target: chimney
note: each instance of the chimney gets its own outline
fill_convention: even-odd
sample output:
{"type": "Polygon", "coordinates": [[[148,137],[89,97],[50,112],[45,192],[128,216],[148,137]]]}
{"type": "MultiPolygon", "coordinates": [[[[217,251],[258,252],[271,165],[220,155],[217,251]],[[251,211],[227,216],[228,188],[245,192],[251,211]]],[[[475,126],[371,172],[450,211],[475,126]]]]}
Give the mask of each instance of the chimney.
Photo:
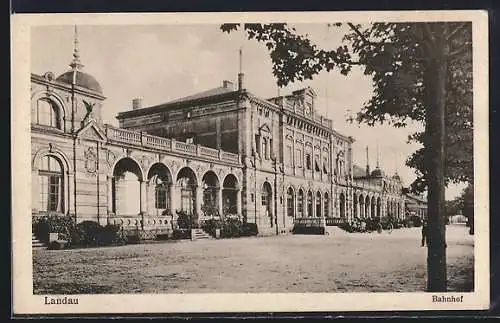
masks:
{"type": "Polygon", "coordinates": [[[234,91],[234,83],[228,80],[224,80],[223,83],[223,88],[224,88],[234,91]]]}
{"type": "Polygon", "coordinates": [[[132,100],[132,106],[133,110],[140,109],[142,108],[142,99],[138,98],[136,98],[132,100]]]}
{"type": "Polygon", "coordinates": [[[239,73],[238,76],[238,90],[240,91],[244,89],[244,73],[239,73]]]}

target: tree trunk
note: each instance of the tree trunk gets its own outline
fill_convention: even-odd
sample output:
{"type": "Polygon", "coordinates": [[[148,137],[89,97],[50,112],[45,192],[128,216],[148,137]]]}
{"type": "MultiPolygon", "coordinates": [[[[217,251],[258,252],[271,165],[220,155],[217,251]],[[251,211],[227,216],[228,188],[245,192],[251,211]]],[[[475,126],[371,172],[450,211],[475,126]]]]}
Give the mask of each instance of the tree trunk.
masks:
{"type": "Polygon", "coordinates": [[[447,63],[445,57],[445,47],[443,35],[436,35],[437,38],[430,54],[426,59],[425,85],[427,106],[426,113],[425,145],[428,191],[428,223],[427,240],[428,244],[427,267],[427,292],[445,292],[447,287],[445,229],[445,173],[445,111],[447,63]]]}

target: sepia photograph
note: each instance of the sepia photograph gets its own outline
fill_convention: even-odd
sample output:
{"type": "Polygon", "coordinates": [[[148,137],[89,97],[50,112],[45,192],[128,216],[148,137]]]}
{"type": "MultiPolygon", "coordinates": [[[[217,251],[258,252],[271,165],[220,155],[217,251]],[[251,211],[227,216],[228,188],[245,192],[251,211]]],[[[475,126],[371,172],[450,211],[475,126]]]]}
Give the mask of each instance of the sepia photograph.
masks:
{"type": "Polygon", "coordinates": [[[181,312],[409,310],[436,309],[487,309],[489,304],[488,88],[487,13],[479,11],[347,13],[157,14],[18,15],[13,17],[13,174],[21,174],[13,183],[13,239],[14,307],[25,313],[181,312]]]}

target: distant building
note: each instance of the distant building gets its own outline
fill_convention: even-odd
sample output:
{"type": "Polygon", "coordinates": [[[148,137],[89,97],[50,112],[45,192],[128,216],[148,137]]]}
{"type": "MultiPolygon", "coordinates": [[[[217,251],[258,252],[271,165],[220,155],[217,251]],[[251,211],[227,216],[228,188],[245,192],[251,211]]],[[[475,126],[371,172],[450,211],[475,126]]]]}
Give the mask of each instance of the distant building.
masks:
{"type": "Polygon", "coordinates": [[[427,218],[427,201],[424,197],[413,194],[408,193],[406,194],[405,195],[405,205],[406,209],[405,212],[407,217],[412,216],[417,216],[422,220],[427,218]]]}
{"type": "Polygon", "coordinates": [[[406,197],[402,194],[402,183],[398,175],[388,176],[378,166],[371,172],[354,165],[352,154],[353,139],[334,130],[332,121],[318,114],[315,104],[317,96],[313,89],[305,88],[288,95],[265,99],[258,97],[245,88],[243,72],[238,75],[238,84],[223,80],[222,86],[156,106],[143,107],[140,99],[133,99],[132,109],[118,114],[119,128],[105,124],[101,117],[105,96],[97,80],[83,71],[76,46],[70,70],[57,77],[50,73],[31,76],[32,204],[33,217],[57,214],[74,216],[77,221],[92,220],[102,224],[115,223],[129,229],[144,232],[159,232],[174,227],[178,212],[182,211],[192,216],[196,223],[218,215],[237,214],[247,222],[256,223],[261,235],[290,232],[296,225],[319,226],[334,225],[360,217],[404,217],[406,197]]]}

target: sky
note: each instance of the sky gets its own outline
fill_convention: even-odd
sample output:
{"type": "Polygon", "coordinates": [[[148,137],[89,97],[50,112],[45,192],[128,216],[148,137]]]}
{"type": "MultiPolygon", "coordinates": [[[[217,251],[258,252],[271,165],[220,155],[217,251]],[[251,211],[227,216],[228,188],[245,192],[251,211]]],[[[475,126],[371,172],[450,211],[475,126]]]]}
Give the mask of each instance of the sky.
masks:
{"type": "MultiPolygon", "coordinates": [[[[133,98],[142,98],[143,106],[155,105],[220,86],[224,80],[229,80],[236,84],[239,70],[239,48],[243,51],[242,67],[245,74],[245,88],[260,97],[267,98],[279,95],[276,80],[272,74],[272,62],[264,45],[253,40],[247,40],[242,32],[224,33],[219,29],[220,25],[197,25],[108,25],[96,26],[88,25],[78,26],[78,35],[80,59],[84,66],[83,71],[92,75],[98,80],[106,97],[102,113],[103,122],[118,126],[116,116],[119,112],[131,110],[133,98]]],[[[361,69],[355,68],[347,77],[337,72],[321,72],[313,80],[298,82],[280,90],[280,95],[286,95],[297,89],[311,86],[318,95],[315,108],[322,115],[333,120],[333,127],[341,133],[354,137],[353,155],[355,163],[363,168],[367,165],[366,150],[368,145],[370,168],[375,169],[378,154],[380,166],[389,176],[397,172],[407,187],[416,177],[415,171],[405,165],[405,159],[421,146],[407,143],[408,134],[423,130],[423,125],[415,123],[403,128],[394,128],[387,124],[372,127],[345,122],[349,114],[355,115],[372,96],[372,82],[369,76],[364,75],[361,69]]],[[[74,47],[74,26],[43,26],[31,27],[31,65],[33,73],[42,75],[49,70],[57,76],[68,70],[74,47]]],[[[314,43],[325,49],[333,49],[341,44],[343,30],[323,24],[298,24],[293,26],[299,33],[307,35],[314,43]]],[[[452,185],[446,189],[446,199],[452,199],[460,194],[465,185],[452,185]]]]}

